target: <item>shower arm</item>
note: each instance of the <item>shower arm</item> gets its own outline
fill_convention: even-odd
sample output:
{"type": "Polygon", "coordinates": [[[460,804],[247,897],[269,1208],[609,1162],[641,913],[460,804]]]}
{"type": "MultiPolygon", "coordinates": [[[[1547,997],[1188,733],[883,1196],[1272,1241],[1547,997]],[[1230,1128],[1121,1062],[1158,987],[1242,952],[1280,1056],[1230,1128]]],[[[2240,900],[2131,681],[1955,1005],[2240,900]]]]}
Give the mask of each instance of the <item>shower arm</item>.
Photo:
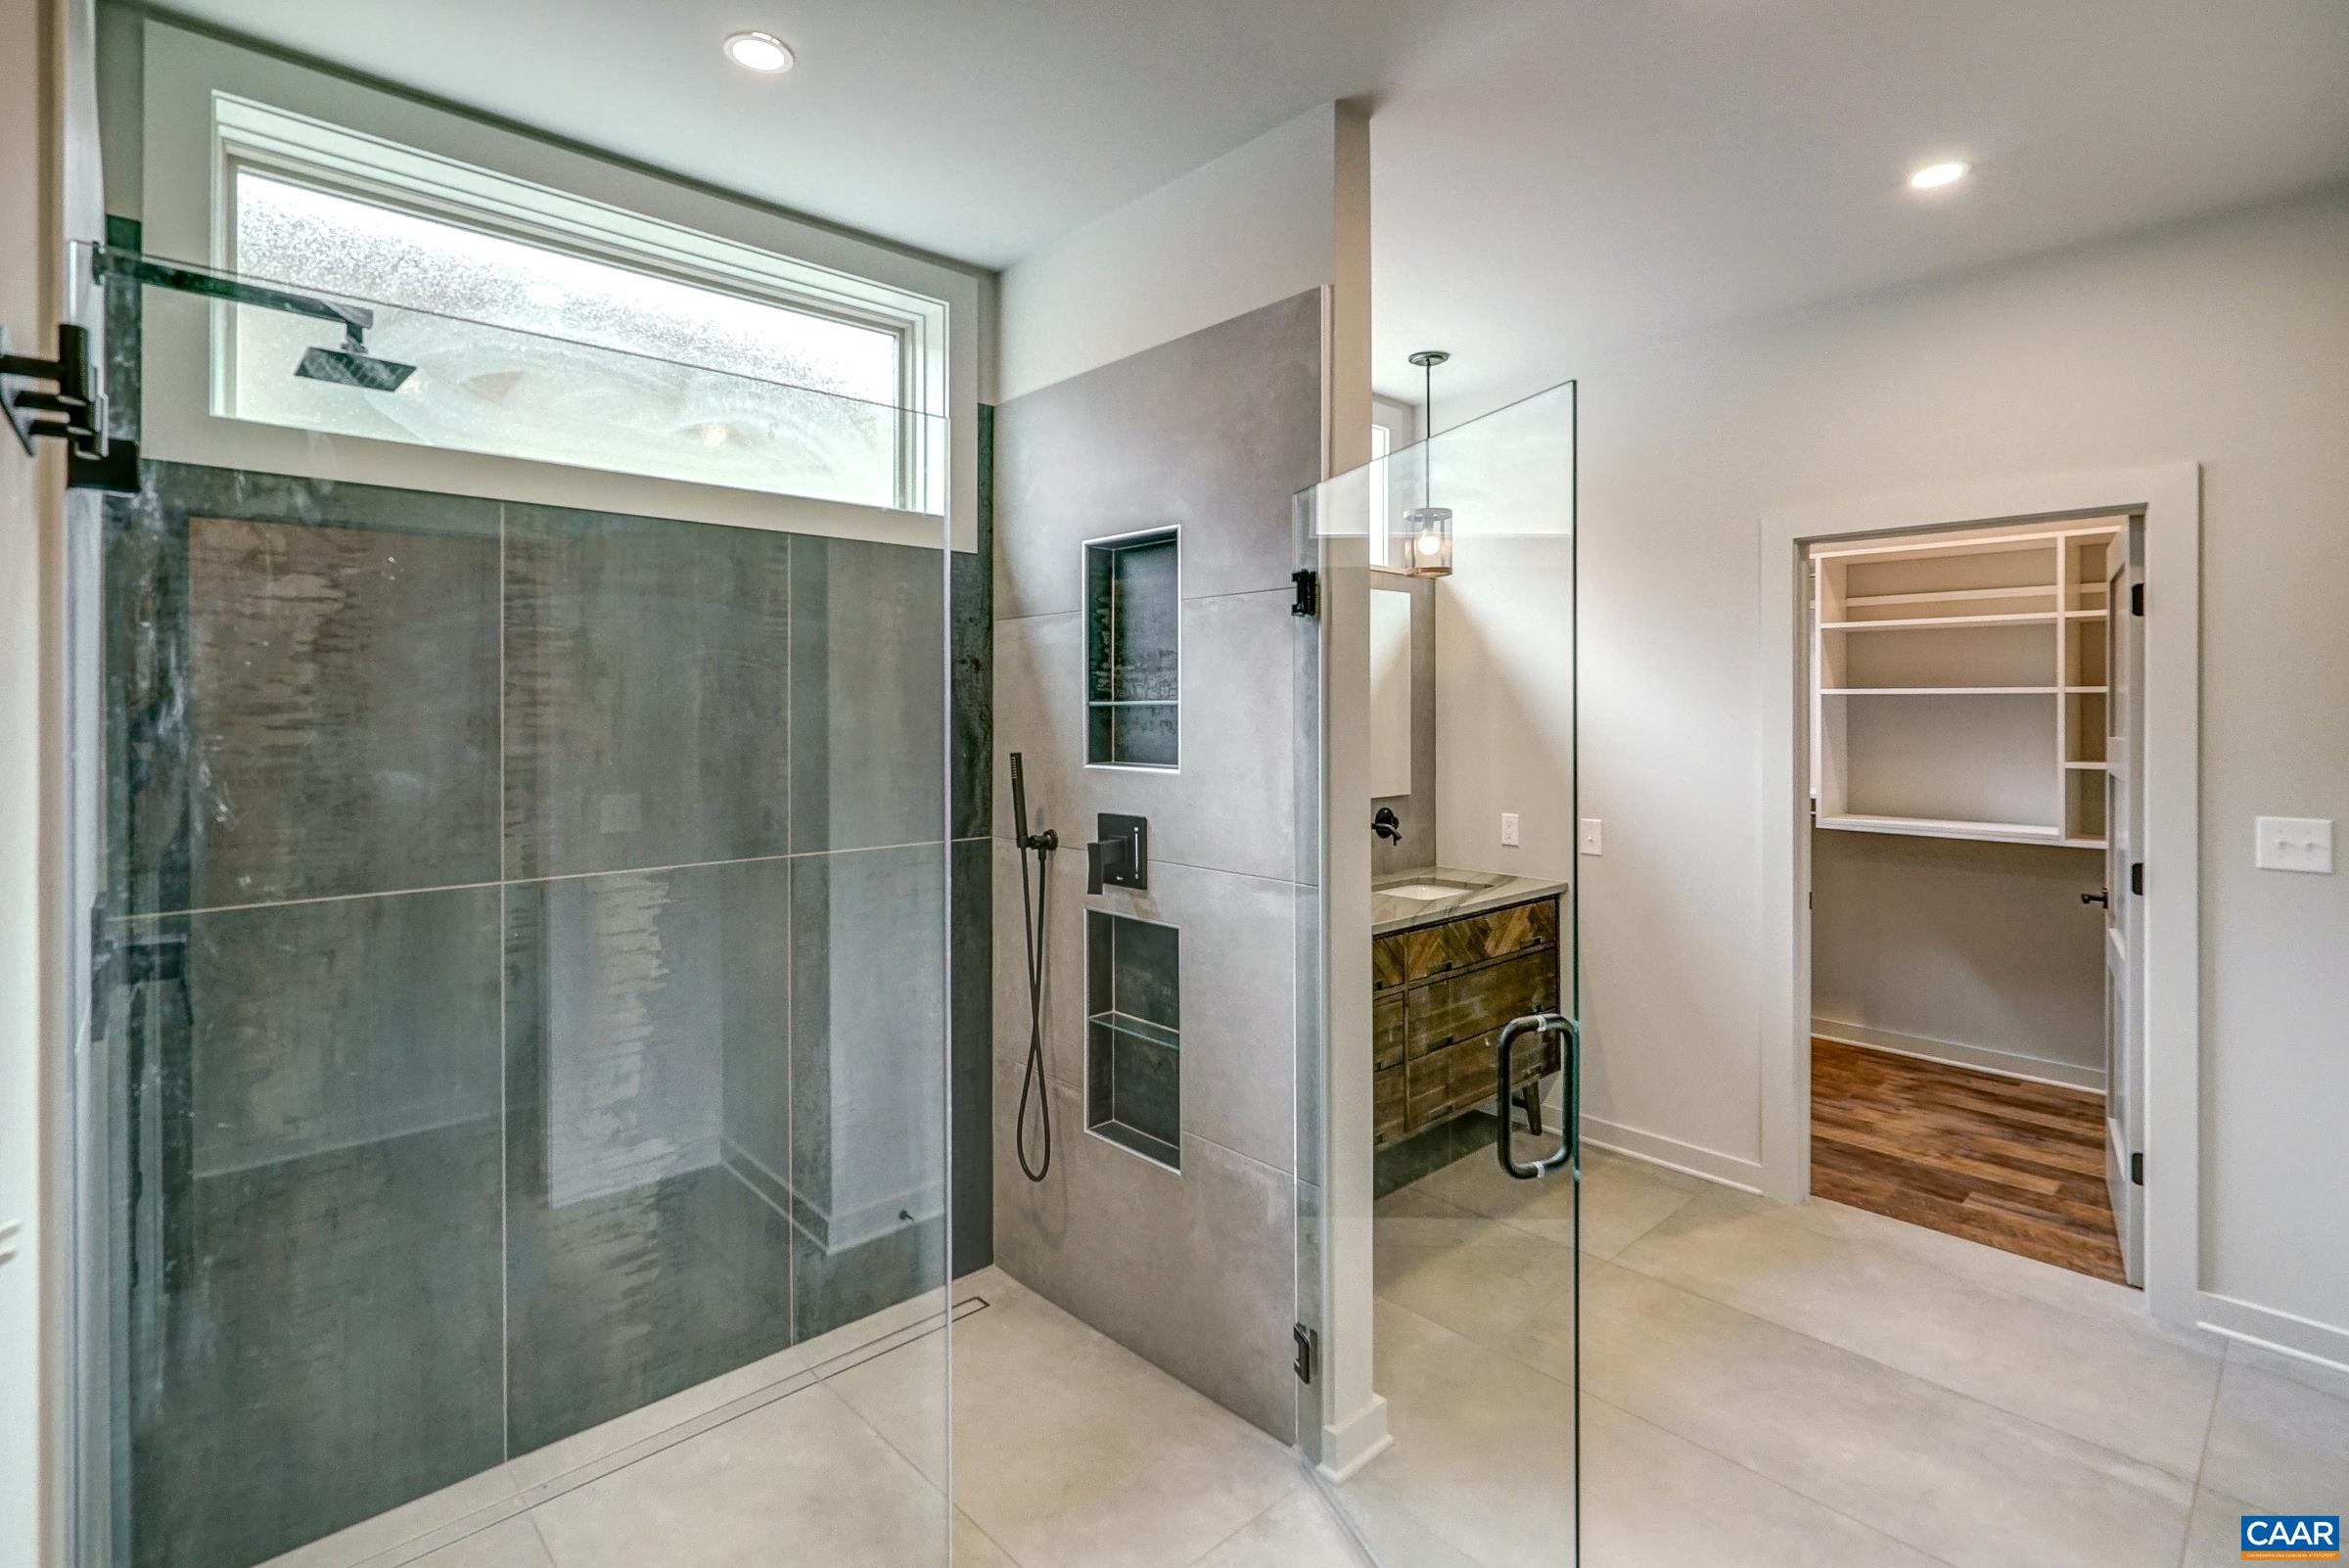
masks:
{"type": "Polygon", "coordinates": [[[373,310],[165,263],[111,247],[98,248],[93,268],[100,281],[120,276],[150,285],[234,303],[277,310],[342,325],[348,339],[355,341],[376,323],[373,310]]]}

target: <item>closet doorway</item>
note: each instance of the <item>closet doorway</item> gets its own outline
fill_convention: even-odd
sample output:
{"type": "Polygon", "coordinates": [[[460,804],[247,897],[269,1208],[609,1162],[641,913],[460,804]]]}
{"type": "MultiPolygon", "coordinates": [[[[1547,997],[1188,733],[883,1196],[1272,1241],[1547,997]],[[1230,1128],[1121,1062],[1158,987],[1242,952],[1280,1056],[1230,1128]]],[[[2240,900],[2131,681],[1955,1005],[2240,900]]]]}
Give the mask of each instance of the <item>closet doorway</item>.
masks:
{"type": "Polygon", "coordinates": [[[2119,1283],[2142,1283],[2141,1037],[2135,970],[2140,896],[2131,895],[2143,719],[2137,669],[2142,518],[2121,513],[1998,526],[1837,536],[1804,552],[1810,781],[1810,1193],[2119,1283]]]}

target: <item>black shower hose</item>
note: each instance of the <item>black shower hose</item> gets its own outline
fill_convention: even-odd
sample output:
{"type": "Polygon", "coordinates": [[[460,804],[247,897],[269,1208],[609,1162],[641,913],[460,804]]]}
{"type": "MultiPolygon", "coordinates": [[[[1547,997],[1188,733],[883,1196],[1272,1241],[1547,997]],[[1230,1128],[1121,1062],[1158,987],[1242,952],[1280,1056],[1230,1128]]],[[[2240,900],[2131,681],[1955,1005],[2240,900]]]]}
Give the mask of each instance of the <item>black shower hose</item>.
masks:
{"type": "Polygon", "coordinates": [[[1032,908],[1028,854],[1030,846],[1022,843],[1019,850],[1023,892],[1023,932],[1026,945],[1028,991],[1031,1007],[1031,1031],[1025,1073],[1015,1128],[1015,1144],[1022,1172],[1031,1182],[1041,1182],[1049,1172],[1052,1156],[1052,1139],[1049,1085],[1044,1077],[1040,1003],[1042,986],[1049,850],[1040,844],[1035,846],[1037,869],[1032,908]],[[1040,1163],[1030,1165],[1027,1129],[1032,1093],[1036,1103],[1041,1135],[1040,1163]]]}

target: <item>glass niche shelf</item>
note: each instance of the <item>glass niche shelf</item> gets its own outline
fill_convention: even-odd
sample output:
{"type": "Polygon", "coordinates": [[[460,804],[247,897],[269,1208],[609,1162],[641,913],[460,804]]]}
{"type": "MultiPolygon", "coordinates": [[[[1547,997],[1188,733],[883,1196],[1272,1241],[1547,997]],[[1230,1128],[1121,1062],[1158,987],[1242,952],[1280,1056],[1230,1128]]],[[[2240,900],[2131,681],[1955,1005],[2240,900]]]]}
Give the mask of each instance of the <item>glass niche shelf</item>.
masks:
{"type": "Polygon", "coordinates": [[[1179,934],[1173,926],[1090,908],[1086,912],[1086,1012],[1085,1126],[1092,1134],[1172,1170],[1180,1170],[1180,1046],[1179,934]]]}
{"type": "Polygon", "coordinates": [[[1088,540],[1082,545],[1086,634],[1087,765],[1175,769],[1179,760],[1179,632],[1180,599],[1179,530],[1168,528],[1088,540]]]}

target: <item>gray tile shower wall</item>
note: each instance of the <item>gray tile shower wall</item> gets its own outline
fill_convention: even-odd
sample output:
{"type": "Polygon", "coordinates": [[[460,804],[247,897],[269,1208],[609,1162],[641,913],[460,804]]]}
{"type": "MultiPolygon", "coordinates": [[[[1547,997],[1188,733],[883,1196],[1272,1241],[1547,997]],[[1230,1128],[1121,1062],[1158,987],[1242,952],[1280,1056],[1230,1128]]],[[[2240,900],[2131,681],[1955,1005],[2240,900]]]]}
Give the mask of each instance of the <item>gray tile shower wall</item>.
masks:
{"type": "Polygon", "coordinates": [[[1019,872],[1006,799],[998,791],[994,822],[995,1261],[1026,1284],[1280,1439],[1293,1438],[1297,1417],[1288,1337],[1297,1307],[1295,1051],[1301,869],[1313,840],[1296,792],[1295,740],[1310,712],[1310,646],[1290,610],[1295,552],[1292,496],[1321,477],[1321,311],[1312,291],[1016,399],[996,412],[994,749],[1024,754],[1032,821],[1060,830],[1046,950],[1045,1055],[1054,1095],[1055,1166],[1041,1184],[1025,1180],[1011,1151],[1028,1025],[1019,872]],[[1172,772],[1087,768],[1082,545],[1085,539],[1180,526],[1180,766],[1172,772]],[[1180,931],[1179,1172],[1085,1133],[1084,919],[1086,907],[1167,922],[1180,931]],[[1103,810],[1149,817],[1149,889],[1086,897],[1082,850],[1103,810]]]}
{"type": "Polygon", "coordinates": [[[97,976],[113,1098],[134,1568],[244,1567],[942,1282],[949,1226],[958,1269],[991,1261],[989,811],[991,569],[986,558],[918,550],[151,462],[141,494],[109,503],[104,600],[108,937],[97,976]],[[950,1023],[958,1182],[946,1214],[946,1071],[936,1042],[950,1023]]]}

